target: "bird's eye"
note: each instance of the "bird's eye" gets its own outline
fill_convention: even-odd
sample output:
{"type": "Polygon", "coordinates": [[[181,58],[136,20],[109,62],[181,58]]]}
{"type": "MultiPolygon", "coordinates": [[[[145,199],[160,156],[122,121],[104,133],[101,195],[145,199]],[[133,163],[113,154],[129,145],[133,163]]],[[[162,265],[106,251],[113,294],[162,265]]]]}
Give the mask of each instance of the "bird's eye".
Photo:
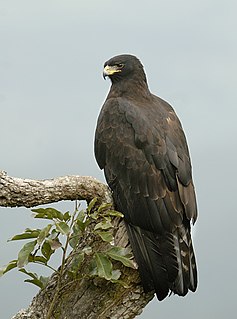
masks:
{"type": "Polygon", "coordinates": [[[117,63],[116,66],[120,68],[123,68],[124,66],[124,64],[122,63],[117,63]]]}

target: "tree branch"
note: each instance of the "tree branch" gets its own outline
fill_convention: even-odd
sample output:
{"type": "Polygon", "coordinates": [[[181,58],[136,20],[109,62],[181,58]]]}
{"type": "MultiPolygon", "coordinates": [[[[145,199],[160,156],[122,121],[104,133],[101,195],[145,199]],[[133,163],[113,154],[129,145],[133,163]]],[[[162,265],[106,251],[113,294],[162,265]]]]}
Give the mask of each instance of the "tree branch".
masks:
{"type": "MultiPolygon", "coordinates": [[[[118,268],[122,270],[123,276],[121,280],[127,284],[127,289],[120,284],[115,284],[98,277],[93,278],[86,276],[89,262],[85,259],[80,275],[80,279],[72,279],[68,274],[68,270],[75,257],[86,247],[91,246],[97,246],[101,252],[105,247],[105,241],[98,242],[98,238],[93,236],[89,226],[83,238],[83,239],[68,257],[62,278],[60,278],[60,292],[57,291],[59,272],[55,272],[52,276],[47,286],[36,295],[28,309],[19,311],[12,319],[46,319],[52,300],[55,300],[54,296],[58,293],[53,313],[50,319],[63,319],[67,318],[74,319],[78,318],[83,319],[100,319],[104,318],[119,319],[131,319],[140,314],[145,306],[154,296],[153,292],[145,294],[140,283],[140,278],[137,270],[125,267],[118,263],[118,268]]],[[[101,183],[94,178],[90,177],[74,176],[68,176],[47,180],[34,180],[9,177],[6,172],[0,171],[0,206],[9,207],[20,207],[18,206],[30,207],[55,202],[62,200],[77,200],[77,199],[89,201],[95,197],[98,197],[100,203],[112,203],[112,196],[107,186],[101,183]]],[[[115,231],[114,235],[115,245],[123,247],[129,246],[125,225],[122,219],[116,217],[113,221],[115,231]]]]}
{"type": "Polygon", "coordinates": [[[112,197],[108,187],[104,184],[96,180],[95,178],[87,176],[67,176],[44,180],[38,180],[24,179],[8,176],[6,172],[0,170],[0,206],[5,207],[18,207],[22,206],[27,207],[32,207],[36,206],[64,200],[85,200],[89,201],[98,196],[99,202],[112,203],[112,197]]]}

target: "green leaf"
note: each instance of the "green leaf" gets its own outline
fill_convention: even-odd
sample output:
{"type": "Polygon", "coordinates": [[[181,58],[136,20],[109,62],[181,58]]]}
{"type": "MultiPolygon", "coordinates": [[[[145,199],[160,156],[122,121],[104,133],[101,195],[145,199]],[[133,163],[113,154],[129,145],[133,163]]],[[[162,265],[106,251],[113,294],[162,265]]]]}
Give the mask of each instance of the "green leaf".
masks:
{"type": "Polygon", "coordinates": [[[48,283],[50,279],[50,277],[42,276],[40,276],[39,279],[43,286],[43,288],[46,287],[46,286],[48,283]]]}
{"type": "Polygon", "coordinates": [[[19,268],[19,271],[29,276],[34,279],[38,278],[38,277],[36,273],[28,272],[25,268],[21,268],[20,270],[19,268]]]}
{"type": "Polygon", "coordinates": [[[107,220],[100,222],[97,224],[96,225],[94,229],[94,230],[101,229],[105,230],[108,229],[113,228],[113,226],[111,222],[107,220]]]}
{"type": "Polygon", "coordinates": [[[52,240],[47,240],[47,241],[50,245],[52,250],[55,250],[61,247],[62,247],[62,245],[59,240],[60,239],[56,238],[52,240]]]}
{"type": "Polygon", "coordinates": [[[8,241],[20,240],[33,238],[37,238],[40,232],[40,229],[31,229],[27,228],[24,233],[18,234],[14,236],[10,239],[8,241]]]}
{"type": "Polygon", "coordinates": [[[38,278],[38,275],[35,273],[29,272],[25,269],[23,268],[22,267],[19,271],[27,275],[33,279],[27,279],[23,281],[26,282],[27,282],[35,285],[41,288],[41,289],[45,287],[49,279],[50,278],[41,276],[38,278]]]}
{"type": "Polygon", "coordinates": [[[95,258],[97,266],[98,276],[102,278],[106,278],[104,279],[109,280],[112,278],[112,264],[108,257],[105,254],[101,253],[97,252],[99,253],[95,253],[95,258]]]}
{"type": "Polygon", "coordinates": [[[41,230],[38,236],[37,241],[37,242],[40,246],[42,243],[48,235],[50,230],[53,225],[52,224],[48,224],[46,227],[41,230]]]}
{"type": "Polygon", "coordinates": [[[87,220],[87,216],[85,212],[86,211],[81,210],[78,214],[76,220],[74,224],[74,233],[76,234],[80,234],[81,236],[80,232],[84,232],[84,231],[89,224],[90,222],[88,218],[87,220]]]}
{"type": "Polygon", "coordinates": [[[106,215],[118,217],[123,218],[124,216],[122,213],[114,210],[108,210],[107,212],[106,210],[106,215]]]}
{"type": "Polygon", "coordinates": [[[27,279],[23,281],[29,283],[30,283],[35,285],[39,287],[41,289],[42,289],[46,286],[45,282],[43,282],[39,279],[27,279]]]}
{"type": "Polygon", "coordinates": [[[24,282],[25,282],[33,284],[41,289],[45,288],[44,287],[42,283],[39,279],[25,279],[24,282]]]}
{"type": "Polygon", "coordinates": [[[88,213],[90,213],[92,209],[92,207],[93,209],[98,199],[97,197],[96,197],[92,199],[88,205],[87,210],[88,213]]]}
{"type": "Polygon", "coordinates": [[[114,238],[113,239],[113,235],[111,231],[96,231],[96,234],[100,236],[101,237],[103,241],[108,242],[112,242],[114,238]]]}
{"type": "Polygon", "coordinates": [[[64,235],[68,235],[70,233],[70,229],[68,225],[64,222],[63,221],[55,224],[57,231],[64,235]]]}
{"type": "Polygon", "coordinates": [[[80,237],[73,234],[72,235],[69,241],[69,245],[73,248],[75,248],[77,245],[80,239],[80,237]]]}
{"type": "Polygon", "coordinates": [[[36,263],[45,264],[43,265],[47,264],[47,259],[45,257],[41,256],[37,256],[30,254],[28,260],[28,262],[36,263]]]}
{"type": "Polygon", "coordinates": [[[55,250],[53,249],[52,248],[48,241],[45,241],[42,246],[41,248],[41,252],[42,254],[46,259],[48,261],[53,253],[54,253],[55,250]]]}
{"type": "Polygon", "coordinates": [[[17,260],[13,260],[11,261],[4,267],[0,268],[0,277],[9,271],[17,267],[17,260]]]}
{"type": "Polygon", "coordinates": [[[79,269],[81,265],[84,260],[84,253],[80,253],[74,257],[70,265],[70,271],[73,271],[71,272],[76,273],[79,269]]]}
{"type": "Polygon", "coordinates": [[[91,220],[87,219],[84,211],[80,211],[75,222],[74,223],[73,227],[73,231],[70,237],[70,239],[69,243],[72,248],[75,248],[80,240],[81,237],[87,226],[89,225],[90,221],[91,220]]]}
{"type": "Polygon", "coordinates": [[[94,212],[90,214],[90,218],[96,220],[100,217],[99,216],[98,211],[94,211],[94,212]]]}
{"type": "Polygon", "coordinates": [[[74,225],[74,233],[80,234],[80,232],[83,232],[88,224],[88,223],[85,222],[87,221],[84,222],[79,219],[77,219],[74,225]]]}
{"type": "Polygon", "coordinates": [[[97,276],[98,274],[97,264],[95,258],[92,258],[89,264],[89,275],[92,276],[97,276]]]}
{"type": "Polygon", "coordinates": [[[135,269],[137,268],[136,265],[132,259],[133,257],[132,253],[127,249],[126,248],[118,247],[111,247],[106,253],[109,257],[113,259],[121,262],[127,267],[129,267],[135,269]]]}
{"type": "Polygon", "coordinates": [[[86,219],[87,216],[85,211],[84,210],[80,210],[78,213],[77,218],[75,219],[79,220],[84,223],[86,219]]]}
{"type": "Polygon", "coordinates": [[[31,253],[34,249],[37,242],[36,240],[29,242],[25,244],[19,252],[18,255],[17,267],[21,268],[25,266],[28,262],[29,257],[31,253]]]}
{"type": "Polygon", "coordinates": [[[112,205],[111,203],[104,203],[100,205],[97,211],[99,212],[97,213],[101,213],[101,212],[109,209],[112,205]]]}
{"type": "Polygon", "coordinates": [[[63,214],[63,218],[65,222],[69,221],[71,218],[71,216],[68,210],[67,212],[63,214]]]}
{"type": "Polygon", "coordinates": [[[34,217],[37,218],[50,219],[52,220],[57,219],[63,221],[64,219],[64,215],[59,211],[53,208],[39,208],[37,209],[32,209],[31,211],[35,213],[36,213],[34,217]]]}

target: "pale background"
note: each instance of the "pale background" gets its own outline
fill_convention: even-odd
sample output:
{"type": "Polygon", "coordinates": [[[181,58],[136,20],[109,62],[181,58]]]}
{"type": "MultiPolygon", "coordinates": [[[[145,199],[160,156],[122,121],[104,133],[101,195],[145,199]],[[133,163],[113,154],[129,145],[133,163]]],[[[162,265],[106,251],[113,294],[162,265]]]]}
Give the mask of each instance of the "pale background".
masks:
{"type": "MultiPolygon", "coordinates": [[[[237,53],[236,30],[236,1],[200,0],[156,0],[152,1],[106,0],[40,0],[0,0],[0,168],[17,177],[41,179],[72,174],[91,175],[103,181],[103,174],[98,168],[93,155],[93,140],[97,116],[111,84],[102,80],[102,67],[104,62],[112,56],[123,53],[136,54],[144,64],[151,90],[172,104],[182,121],[190,147],[199,208],[199,218],[194,230],[194,239],[199,271],[199,286],[197,292],[184,298],[173,296],[160,303],[155,299],[149,304],[139,318],[144,319],[167,318],[198,319],[202,318],[229,319],[235,318],[237,277],[236,272],[236,225],[237,221],[236,202],[237,131],[236,124],[236,57],[237,53]]],[[[16,270],[0,279],[0,319],[8,319],[22,307],[26,307],[38,289],[23,282],[25,276],[16,270]]],[[[20,245],[6,242],[8,238],[30,226],[37,227],[40,223],[32,219],[30,211],[26,209],[0,209],[0,266],[15,257],[20,245]]],[[[53,206],[73,210],[73,202],[53,206]]]]}

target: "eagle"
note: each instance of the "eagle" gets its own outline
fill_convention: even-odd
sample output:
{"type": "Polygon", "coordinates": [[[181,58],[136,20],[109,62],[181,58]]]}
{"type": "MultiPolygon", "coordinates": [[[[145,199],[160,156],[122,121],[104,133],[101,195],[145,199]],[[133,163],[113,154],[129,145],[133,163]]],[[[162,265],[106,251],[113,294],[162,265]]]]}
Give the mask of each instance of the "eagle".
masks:
{"type": "Polygon", "coordinates": [[[113,57],[104,63],[103,78],[109,77],[112,83],[110,90],[99,115],[95,135],[95,157],[100,169],[104,170],[106,180],[112,192],[116,208],[123,213],[129,239],[138,268],[144,292],[154,291],[159,301],[172,293],[182,296],[186,295],[189,290],[194,292],[197,287],[197,269],[191,237],[191,224],[194,224],[197,218],[197,206],[194,185],[192,179],[192,170],[187,142],[180,122],[173,108],[165,101],[150,92],[143,66],[139,59],[132,55],[124,54],[113,57]]]}

